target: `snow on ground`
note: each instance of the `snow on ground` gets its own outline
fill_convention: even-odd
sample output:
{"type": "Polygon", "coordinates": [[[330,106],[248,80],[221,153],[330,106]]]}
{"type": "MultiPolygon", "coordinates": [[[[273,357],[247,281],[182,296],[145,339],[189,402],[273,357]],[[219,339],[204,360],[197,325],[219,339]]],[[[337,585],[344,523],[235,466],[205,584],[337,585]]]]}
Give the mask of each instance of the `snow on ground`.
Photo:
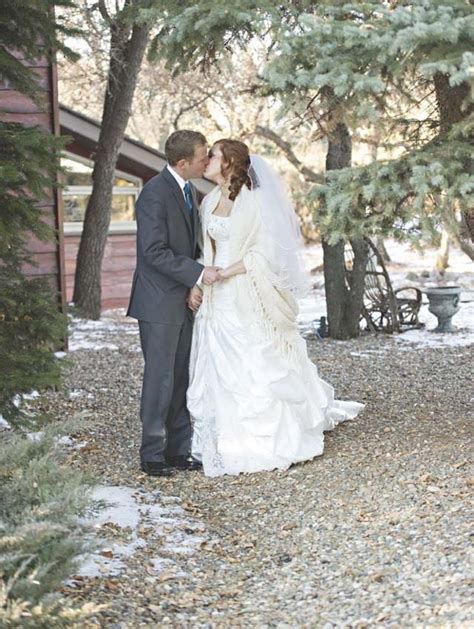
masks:
{"type": "MultiPolygon", "coordinates": [[[[65,446],[75,450],[77,449],[81,449],[89,443],[86,441],[79,441],[68,435],[61,436],[55,437],[54,442],[57,445],[61,446],[65,446]]],[[[26,437],[31,441],[35,443],[40,443],[44,436],[44,431],[38,431],[36,432],[32,432],[26,433],[26,437]]]]}
{"type": "MultiPolygon", "coordinates": [[[[40,397],[40,392],[33,390],[28,393],[18,394],[14,395],[12,399],[13,404],[18,408],[23,405],[27,402],[35,400],[40,397]]],[[[9,422],[0,414],[0,432],[6,430],[10,430],[11,426],[9,422]]],[[[22,409],[24,414],[31,417],[35,415],[28,410],[22,409]]]]}
{"type": "MultiPolygon", "coordinates": [[[[147,560],[150,565],[149,573],[158,575],[176,567],[175,561],[167,555],[190,555],[196,552],[203,543],[208,541],[208,537],[202,524],[189,519],[178,497],[162,496],[159,491],[148,492],[144,490],[125,486],[114,486],[102,485],[95,488],[92,496],[95,502],[102,503],[104,508],[96,509],[85,518],[81,520],[90,530],[99,547],[98,551],[78,557],[79,567],[75,576],[80,577],[119,576],[126,568],[126,559],[134,556],[139,550],[147,548],[147,560]],[[113,541],[103,534],[114,529],[125,532],[124,539],[113,541]],[[149,538],[144,534],[148,529],[160,534],[159,553],[156,549],[156,539],[149,538]]],[[[182,573],[175,572],[174,577],[186,576],[182,573]]]]}
{"type": "Polygon", "coordinates": [[[122,334],[131,335],[138,335],[138,328],[131,319],[129,324],[119,322],[114,319],[106,312],[100,321],[92,321],[81,319],[74,317],[70,320],[69,329],[70,333],[69,342],[69,351],[86,350],[96,350],[107,349],[116,351],[120,348],[114,343],[110,343],[110,335],[122,334]]]}
{"type": "Polygon", "coordinates": [[[8,421],[0,414],[0,431],[6,430],[10,430],[11,428],[11,427],[8,421]]]}
{"type": "Polygon", "coordinates": [[[95,396],[93,394],[82,389],[71,389],[69,392],[69,399],[83,398],[90,399],[94,399],[95,396]]]}

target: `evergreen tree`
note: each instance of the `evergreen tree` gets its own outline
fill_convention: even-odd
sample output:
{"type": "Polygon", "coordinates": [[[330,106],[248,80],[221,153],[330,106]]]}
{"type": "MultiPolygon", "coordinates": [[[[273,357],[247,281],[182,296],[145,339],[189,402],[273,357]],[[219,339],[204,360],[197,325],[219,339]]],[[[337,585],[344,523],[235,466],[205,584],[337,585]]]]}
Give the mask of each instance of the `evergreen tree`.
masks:
{"type": "MultiPolygon", "coordinates": [[[[65,334],[65,321],[58,308],[58,299],[44,279],[26,277],[23,272],[25,265],[33,263],[27,245],[33,236],[43,241],[56,237],[43,220],[41,204],[45,202],[45,194],[56,185],[59,153],[61,142],[39,127],[26,127],[16,123],[0,122],[0,413],[11,421],[20,411],[14,403],[14,395],[57,383],[60,375],[59,362],[52,351],[59,346],[65,334]]],[[[57,2],[50,0],[19,0],[14,3],[2,0],[0,4],[0,76],[10,87],[40,103],[41,98],[35,72],[19,59],[33,60],[50,56],[55,48],[62,47],[57,38],[58,30],[66,30],[53,19],[54,6],[70,6],[69,0],[57,2]]]]}
{"type": "Polygon", "coordinates": [[[366,166],[344,169],[330,174],[326,185],[313,190],[320,225],[331,243],[352,236],[391,234],[401,237],[419,238],[426,234],[435,235],[441,224],[445,224],[467,254],[473,256],[474,252],[469,242],[474,232],[472,221],[473,193],[472,159],[473,103],[472,99],[474,20],[471,3],[467,0],[409,0],[384,3],[372,0],[359,3],[318,3],[316,9],[298,15],[298,27],[282,32],[278,55],[265,71],[268,80],[286,100],[288,107],[295,106],[295,100],[300,99],[299,113],[308,121],[318,104],[326,111],[323,100],[330,89],[338,100],[338,116],[352,128],[381,128],[386,130],[386,139],[380,146],[399,152],[397,159],[376,161],[366,166]]]}

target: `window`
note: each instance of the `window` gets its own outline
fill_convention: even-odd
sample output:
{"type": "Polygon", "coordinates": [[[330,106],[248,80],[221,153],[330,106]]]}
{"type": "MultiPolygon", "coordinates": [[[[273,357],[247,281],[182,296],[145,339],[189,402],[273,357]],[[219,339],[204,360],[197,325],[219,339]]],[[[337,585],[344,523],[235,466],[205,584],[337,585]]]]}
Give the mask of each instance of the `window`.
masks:
{"type": "MultiPolygon", "coordinates": [[[[63,194],[65,232],[72,233],[77,233],[81,231],[88,200],[92,191],[92,177],[93,163],[87,160],[71,154],[65,153],[60,161],[65,170],[63,194]]],[[[135,230],[135,222],[134,209],[135,201],[142,187],[142,180],[120,171],[116,170],[113,190],[111,222],[110,231],[135,230]]]]}

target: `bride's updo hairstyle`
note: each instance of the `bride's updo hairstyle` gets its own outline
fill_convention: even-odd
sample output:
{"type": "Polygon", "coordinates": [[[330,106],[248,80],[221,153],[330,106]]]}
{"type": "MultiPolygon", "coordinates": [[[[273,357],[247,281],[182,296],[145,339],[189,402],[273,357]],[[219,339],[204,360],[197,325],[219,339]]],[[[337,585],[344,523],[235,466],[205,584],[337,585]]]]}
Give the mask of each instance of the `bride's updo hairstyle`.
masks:
{"type": "Polygon", "coordinates": [[[249,175],[249,169],[251,164],[250,159],[249,150],[246,144],[237,140],[227,139],[223,139],[216,142],[214,146],[218,145],[222,153],[223,159],[223,164],[221,170],[222,175],[227,178],[230,174],[229,197],[233,202],[238,195],[243,185],[247,186],[249,190],[252,189],[252,181],[249,175]]]}

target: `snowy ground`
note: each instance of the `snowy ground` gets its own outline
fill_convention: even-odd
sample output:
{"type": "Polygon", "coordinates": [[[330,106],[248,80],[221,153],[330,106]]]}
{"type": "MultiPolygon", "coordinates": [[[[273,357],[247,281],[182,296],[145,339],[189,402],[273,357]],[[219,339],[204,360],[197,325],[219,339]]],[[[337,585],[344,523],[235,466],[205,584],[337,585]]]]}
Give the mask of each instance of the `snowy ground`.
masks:
{"type": "Polygon", "coordinates": [[[68,581],[68,585],[73,588],[84,578],[119,577],[126,569],[128,559],[133,557],[139,551],[147,556],[147,573],[162,580],[186,577],[185,572],[176,569],[176,563],[168,556],[173,555],[192,555],[204,543],[209,543],[209,538],[203,525],[189,517],[181,505],[181,499],[177,497],[165,496],[158,490],[148,491],[127,486],[100,485],[94,488],[93,497],[95,503],[103,506],[92,511],[82,522],[87,525],[98,547],[96,552],[79,557],[79,567],[73,578],[68,581]],[[161,537],[158,553],[155,535],[157,531],[161,537]]]}
{"type": "MultiPolygon", "coordinates": [[[[392,261],[387,266],[394,289],[409,286],[425,289],[432,286],[441,286],[456,285],[462,288],[460,311],[453,318],[453,324],[456,332],[452,334],[430,333],[437,325],[436,317],[428,311],[428,300],[424,294],[419,319],[426,326],[419,330],[411,330],[397,335],[397,341],[408,342],[407,348],[415,346],[431,346],[436,347],[469,345],[474,344],[474,265],[465,254],[453,248],[450,255],[450,266],[444,277],[440,278],[432,272],[437,252],[433,249],[427,250],[423,255],[410,249],[407,245],[388,240],[386,246],[392,261]]],[[[69,351],[107,349],[118,352],[118,344],[110,340],[111,335],[122,334],[129,336],[138,336],[138,328],[131,319],[129,325],[116,317],[124,311],[106,311],[100,321],[87,321],[74,318],[71,323],[70,330],[69,351]]],[[[313,275],[314,289],[307,298],[300,300],[299,324],[304,329],[312,327],[326,311],[323,272],[318,272],[313,275]]],[[[322,265],[322,249],[318,244],[306,248],[305,261],[309,270],[322,265]]],[[[137,337],[137,352],[139,350],[137,337]]]]}

